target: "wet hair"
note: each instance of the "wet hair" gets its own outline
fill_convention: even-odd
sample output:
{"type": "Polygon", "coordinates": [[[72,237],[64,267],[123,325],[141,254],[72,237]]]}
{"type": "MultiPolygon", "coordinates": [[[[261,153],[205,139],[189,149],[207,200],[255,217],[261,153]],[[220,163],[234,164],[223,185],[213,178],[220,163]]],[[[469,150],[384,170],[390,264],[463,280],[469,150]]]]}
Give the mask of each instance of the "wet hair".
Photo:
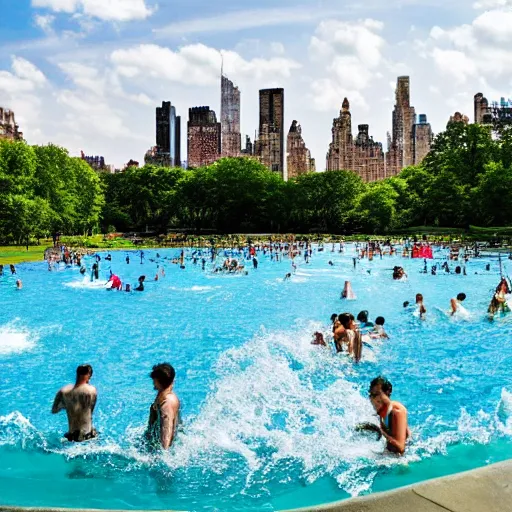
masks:
{"type": "Polygon", "coordinates": [[[375,387],[380,385],[382,392],[388,396],[389,397],[391,396],[393,387],[390,381],[384,377],[380,376],[379,376],[371,381],[369,390],[371,393],[371,390],[375,387]]]}
{"type": "Polygon", "coordinates": [[[337,314],[332,314],[330,318],[331,322],[333,323],[337,320],[338,316],[337,314]]]}
{"type": "Polygon", "coordinates": [[[462,273],[461,272],[461,267],[459,266],[458,265],[455,269],[455,273],[458,274],[462,273]]]}
{"type": "Polygon", "coordinates": [[[341,313],[338,318],[340,322],[345,329],[349,329],[350,323],[350,322],[354,320],[354,316],[349,313],[341,313]]]}
{"type": "Polygon", "coordinates": [[[403,304],[403,307],[406,308],[410,305],[410,302],[409,301],[405,301],[403,304]]]}
{"type": "Polygon", "coordinates": [[[144,282],[146,278],[146,277],[147,276],[143,275],[139,277],[138,280],[140,282],[144,282]]]}
{"type": "Polygon", "coordinates": [[[511,292],[507,279],[503,278],[502,278],[499,284],[496,289],[496,292],[499,292],[501,288],[501,287],[504,283],[506,287],[506,292],[507,294],[511,293],[511,292]]]}
{"type": "Polygon", "coordinates": [[[416,303],[418,300],[423,301],[423,295],[421,293],[417,293],[419,294],[416,294],[416,303]]]}
{"type": "Polygon", "coordinates": [[[150,376],[152,379],[156,379],[164,388],[168,388],[173,384],[175,377],[175,371],[173,367],[168,363],[163,363],[153,366],[150,376]]]}
{"type": "Polygon", "coordinates": [[[375,323],[376,325],[383,326],[385,322],[385,318],[381,316],[380,316],[376,318],[375,323]]]}
{"type": "Polygon", "coordinates": [[[81,377],[89,375],[92,377],[93,371],[92,366],[88,364],[84,365],[77,366],[76,373],[77,380],[81,377]]]}
{"type": "Polygon", "coordinates": [[[462,301],[464,301],[466,298],[466,294],[464,293],[459,293],[457,296],[457,300],[462,301]]]}
{"type": "Polygon", "coordinates": [[[368,316],[369,314],[367,310],[364,310],[360,312],[359,313],[357,316],[357,320],[360,322],[368,323],[368,316]]]}

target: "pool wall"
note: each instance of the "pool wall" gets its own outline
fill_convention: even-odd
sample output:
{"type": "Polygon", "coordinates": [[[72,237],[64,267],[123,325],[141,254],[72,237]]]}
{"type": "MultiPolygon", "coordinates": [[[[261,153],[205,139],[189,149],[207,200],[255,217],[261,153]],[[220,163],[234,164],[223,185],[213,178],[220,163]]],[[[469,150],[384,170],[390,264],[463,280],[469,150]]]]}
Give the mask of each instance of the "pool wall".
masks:
{"type": "MultiPolygon", "coordinates": [[[[512,510],[512,460],[442,478],[435,479],[389,492],[378,493],[367,496],[319,506],[296,509],[287,512],[440,512],[508,512],[512,510]]],[[[0,506],[0,512],[66,512],[79,510],[83,512],[106,512],[87,509],[44,508],[33,507],[28,508],[4,506],[0,506]]]]}

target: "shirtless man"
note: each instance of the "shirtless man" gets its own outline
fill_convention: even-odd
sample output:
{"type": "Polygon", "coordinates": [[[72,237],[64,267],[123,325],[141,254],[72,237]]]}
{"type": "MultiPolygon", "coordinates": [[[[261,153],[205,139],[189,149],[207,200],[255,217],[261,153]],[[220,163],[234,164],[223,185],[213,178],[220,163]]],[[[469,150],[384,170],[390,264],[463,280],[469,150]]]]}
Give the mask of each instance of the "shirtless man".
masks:
{"type": "Polygon", "coordinates": [[[169,363],[163,363],[153,366],[150,376],[153,379],[154,389],[158,392],[155,400],[151,406],[148,427],[146,434],[146,438],[150,441],[157,443],[165,450],[171,446],[174,440],[179,419],[180,402],[173,390],[173,386],[175,377],[175,370],[169,363]]]}
{"type": "Polygon", "coordinates": [[[97,432],[92,425],[92,416],[95,406],[97,398],[97,392],[95,387],[89,384],[93,371],[91,365],[80,365],[76,371],[76,383],[65,386],[58,391],[55,397],[51,413],[56,414],[65,408],[68,419],[68,431],[64,436],[70,441],[79,442],[91,439],[97,436],[97,432]]]}
{"type": "Polygon", "coordinates": [[[391,401],[390,397],[392,390],[392,385],[388,380],[382,377],[378,377],[370,383],[369,397],[372,404],[380,419],[380,430],[383,436],[386,438],[388,451],[401,455],[405,452],[406,442],[410,434],[407,418],[407,409],[400,403],[395,401],[391,401]]]}

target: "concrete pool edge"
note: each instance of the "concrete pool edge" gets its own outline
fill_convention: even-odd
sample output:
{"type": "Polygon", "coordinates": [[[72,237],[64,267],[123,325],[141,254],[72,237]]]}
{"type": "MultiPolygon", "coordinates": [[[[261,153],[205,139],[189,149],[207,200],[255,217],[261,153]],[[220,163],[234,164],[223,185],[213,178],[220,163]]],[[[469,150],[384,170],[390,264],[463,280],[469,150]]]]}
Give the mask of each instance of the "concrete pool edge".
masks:
{"type": "MultiPolygon", "coordinates": [[[[394,490],[322,505],[313,506],[290,510],[286,512],[442,512],[506,512],[511,510],[512,498],[512,459],[477,469],[427,481],[394,490]]],[[[4,506],[0,505],[0,512],[69,512],[73,511],[92,512],[106,512],[107,509],[55,508],[49,507],[24,507],[4,506]]],[[[107,512],[124,512],[120,510],[107,512]]],[[[127,512],[138,512],[132,510],[127,512]]]]}

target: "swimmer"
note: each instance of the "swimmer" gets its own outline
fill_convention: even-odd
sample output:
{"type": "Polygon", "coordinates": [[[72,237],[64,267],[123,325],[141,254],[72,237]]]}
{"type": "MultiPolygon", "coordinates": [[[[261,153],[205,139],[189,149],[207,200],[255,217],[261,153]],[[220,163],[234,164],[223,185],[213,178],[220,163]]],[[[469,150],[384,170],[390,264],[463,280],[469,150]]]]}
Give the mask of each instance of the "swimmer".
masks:
{"type": "Polygon", "coordinates": [[[83,265],[81,266],[79,271],[81,275],[85,275],[86,271],[86,269],[85,265],[83,265]]]}
{"type": "Polygon", "coordinates": [[[258,260],[255,255],[252,260],[253,266],[253,268],[256,269],[258,268],[258,260]]]}
{"type": "Polygon", "coordinates": [[[327,346],[327,343],[325,342],[323,334],[319,332],[315,332],[313,336],[313,340],[311,343],[312,345],[316,345],[327,346]]]}
{"type": "Polygon", "coordinates": [[[374,327],[373,323],[368,321],[368,317],[369,315],[368,311],[365,310],[360,312],[357,316],[357,320],[361,329],[367,328],[374,327]]]}
{"type": "Polygon", "coordinates": [[[138,287],[135,288],[135,291],[140,291],[140,292],[144,291],[144,286],[145,276],[140,276],[138,279],[138,283],[139,283],[138,287]]]}
{"type": "Polygon", "coordinates": [[[496,289],[493,297],[489,306],[488,310],[491,320],[497,312],[505,313],[511,311],[507,303],[506,295],[510,294],[510,289],[507,280],[503,277],[496,289]]]}
{"type": "Polygon", "coordinates": [[[129,264],[130,263],[130,259],[129,255],[127,255],[125,260],[126,262],[126,264],[129,264]]]}
{"type": "Polygon", "coordinates": [[[173,390],[175,375],[175,370],[169,363],[163,363],[153,366],[150,376],[153,380],[154,388],[158,393],[150,409],[148,428],[146,432],[146,439],[160,445],[165,450],[171,446],[174,440],[179,420],[179,416],[180,402],[173,390]]]}
{"type": "Polygon", "coordinates": [[[14,265],[12,264],[10,264],[10,267],[11,275],[15,275],[16,274],[16,270],[14,265]]]}
{"type": "Polygon", "coordinates": [[[466,299],[466,294],[462,293],[459,293],[456,298],[452,298],[450,302],[451,308],[450,314],[453,316],[458,313],[467,314],[468,314],[467,310],[462,306],[462,302],[466,299]]]}
{"type": "Polygon", "coordinates": [[[125,291],[126,292],[131,292],[131,286],[130,284],[126,284],[125,291]]]}
{"type": "Polygon", "coordinates": [[[2,264],[0,264],[0,276],[3,276],[4,269],[4,265],[2,264]]]}
{"type": "Polygon", "coordinates": [[[354,300],[357,298],[356,297],[352,289],[351,282],[349,281],[345,281],[344,288],[342,292],[341,297],[343,299],[350,300],[354,300]]]}
{"type": "Polygon", "coordinates": [[[339,320],[344,330],[344,335],[341,342],[347,343],[347,351],[349,355],[353,355],[356,362],[358,362],[361,358],[362,342],[361,335],[355,323],[355,319],[353,315],[349,313],[344,313],[339,316],[339,320]]]}
{"type": "Polygon", "coordinates": [[[75,385],[71,384],[65,386],[59,390],[55,397],[52,409],[52,414],[56,414],[65,408],[68,419],[68,432],[63,436],[70,441],[79,442],[97,437],[97,433],[92,424],[92,417],[97,398],[97,392],[95,387],[89,384],[93,371],[91,365],[80,365],[76,371],[76,380],[75,385]]]}
{"type": "Polygon", "coordinates": [[[283,280],[286,281],[291,279],[292,275],[291,273],[287,273],[284,278],[283,280]]]}
{"type": "Polygon", "coordinates": [[[385,330],[384,331],[385,318],[381,316],[380,316],[376,318],[373,333],[370,334],[374,338],[389,339],[389,337],[385,330]]]}
{"type": "Polygon", "coordinates": [[[392,388],[391,383],[382,377],[378,377],[370,383],[369,396],[372,404],[380,419],[380,430],[387,442],[387,450],[400,455],[404,454],[406,447],[406,442],[411,433],[408,428],[407,409],[400,403],[395,401],[391,401],[390,397],[392,388]],[[389,395],[384,391],[385,389],[389,391],[389,395]]]}
{"type": "Polygon", "coordinates": [[[16,282],[16,288],[17,290],[21,290],[23,286],[21,279],[18,279],[16,282]]]}
{"type": "Polygon", "coordinates": [[[423,320],[425,317],[426,312],[427,312],[423,302],[423,298],[422,294],[417,293],[419,294],[416,294],[416,305],[419,318],[423,320]]]}

